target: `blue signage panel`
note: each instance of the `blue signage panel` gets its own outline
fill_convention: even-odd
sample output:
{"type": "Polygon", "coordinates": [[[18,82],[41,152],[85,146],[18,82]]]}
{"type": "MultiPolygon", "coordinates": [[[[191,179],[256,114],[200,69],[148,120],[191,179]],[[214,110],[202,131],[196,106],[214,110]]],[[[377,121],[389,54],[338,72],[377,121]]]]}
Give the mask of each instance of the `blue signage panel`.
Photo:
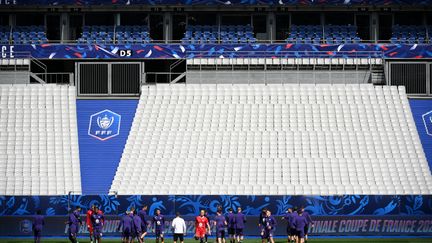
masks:
{"type": "Polygon", "coordinates": [[[34,214],[39,208],[46,215],[66,215],[69,208],[81,207],[85,211],[89,209],[91,205],[96,204],[107,214],[119,215],[131,208],[141,208],[146,204],[149,209],[149,215],[152,215],[155,209],[160,209],[164,215],[174,215],[177,211],[186,216],[198,215],[201,209],[206,209],[211,216],[216,213],[218,206],[222,206],[227,213],[228,208],[243,207],[243,213],[249,216],[258,216],[264,207],[269,209],[273,215],[283,216],[288,208],[304,206],[311,215],[318,216],[340,216],[349,215],[353,216],[370,215],[382,216],[387,215],[432,215],[432,195],[351,195],[329,196],[260,196],[252,195],[246,196],[224,195],[117,195],[102,195],[84,196],[80,195],[62,196],[0,196],[0,216],[18,216],[34,214]]]}
{"type": "Polygon", "coordinates": [[[419,135],[425,154],[429,164],[429,168],[432,169],[432,99],[411,99],[410,104],[413,116],[419,135]]]}
{"type": "MultiPolygon", "coordinates": [[[[310,228],[310,237],[319,236],[432,236],[432,216],[423,215],[421,216],[311,216],[315,226],[310,228]]],[[[15,217],[7,216],[0,217],[0,221],[9,222],[0,228],[0,235],[16,237],[21,236],[32,236],[32,216],[19,216],[15,217]]],[[[67,237],[68,229],[68,225],[65,225],[66,216],[49,216],[45,218],[45,225],[42,231],[43,236],[48,236],[67,237]]],[[[106,216],[104,226],[102,231],[104,236],[115,237],[120,237],[121,233],[119,229],[120,223],[120,216],[106,216]]],[[[248,236],[260,236],[260,228],[256,226],[260,218],[257,216],[248,216],[246,219],[244,234],[248,236]]],[[[277,236],[285,236],[286,232],[287,222],[280,216],[276,216],[277,225],[274,233],[277,236]]],[[[187,237],[192,237],[195,232],[195,223],[194,216],[183,216],[186,222],[187,237]]],[[[166,216],[164,235],[173,235],[171,224],[173,216],[166,216]]],[[[151,223],[151,217],[147,217],[147,226],[148,237],[154,238],[154,227],[151,223]]],[[[89,232],[84,220],[79,230],[78,236],[88,236],[89,232]]],[[[215,228],[213,221],[213,215],[209,215],[212,227],[210,239],[214,238],[215,228]]],[[[85,214],[81,217],[85,220],[85,214]]]]}
{"type": "Polygon", "coordinates": [[[320,45],[308,44],[296,44],[288,43],[286,44],[155,44],[111,45],[99,44],[95,45],[73,44],[52,44],[30,45],[0,45],[1,53],[1,58],[23,58],[24,54],[30,55],[34,58],[45,59],[136,59],[150,58],[154,59],[205,58],[408,58],[417,59],[432,58],[432,45],[428,44],[348,44],[334,45],[324,44],[320,45]]]}
{"type": "Polygon", "coordinates": [[[128,137],[137,106],[138,100],[77,100],[78,133],[81,167],[81,172],[82,190],[83,194],[107,194],[110,188],[128,137]]]}

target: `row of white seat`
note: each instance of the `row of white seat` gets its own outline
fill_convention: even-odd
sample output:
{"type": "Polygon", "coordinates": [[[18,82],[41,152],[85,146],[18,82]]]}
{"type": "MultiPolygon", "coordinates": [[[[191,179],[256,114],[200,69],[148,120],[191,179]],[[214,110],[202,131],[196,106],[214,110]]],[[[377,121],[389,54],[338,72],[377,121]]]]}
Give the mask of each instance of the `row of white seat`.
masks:
{"type": "Polygon", "coordinates": [[[78,148],[76,110],[76,89],[72,86],[48,85],[0,85],[0,163],[0,195],[64,195],[71,191],[81,192],[81,183],[78,148]]]}
{"type": "MultiPolygon", "coordinates": [[[[248,194],[286,194],[294,186],[303,194],[316,193],[322,195],[353,193],[355,187],[362,193],[392,194],[397,191],[427,193],[431,190],[431,175],[412,119],[404,88],[376,87],[369,85],[249,85],[184,85],[159,85],[144,88],[124,153],[111,188],[122,194],[153,193],[153,188],[161,189],[162,193],[180,190],[175,185],[187,185],[195,194],[200,188],[210,188],[216,184],[223,184],[227,187],[211,189],[210,193],[237,194],[241,189],[235,186],[243,183],[242,190],[253,188],[248,194]],[[283,105],[287,100],[300,103],[283,105]],[[310,186],[303,188],[302,184],[316,187],[312,193],[310,186]],[[316,101],[331,103],[326,106],[316,101]],[[270,186],[281,190],[268,190],[270,186]],[[131,173],[127,168],[137,168],[131,173]],[[141,178],[142,172],[149,175],[141,178]],[[327,122],[315,122],[308,119],[327,122]]],[[[208,189],[200,189],[202,194],[209,193],[208,189]]]]}

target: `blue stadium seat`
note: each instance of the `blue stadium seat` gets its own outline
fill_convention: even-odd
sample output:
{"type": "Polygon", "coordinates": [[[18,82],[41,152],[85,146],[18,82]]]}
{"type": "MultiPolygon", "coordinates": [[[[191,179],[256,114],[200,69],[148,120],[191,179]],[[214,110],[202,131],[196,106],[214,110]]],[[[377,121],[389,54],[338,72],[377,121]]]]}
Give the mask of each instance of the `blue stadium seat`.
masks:
{"type": "Polygon", "coordinates": [[[357,31],[356,26],[346,25],[328,25],[324,26],[324,33],[321,25],[292,25],[288,37],[284,40],[288,43],[296,43],[317,44],[321,44],[321,37],[326,42],[330,44],[336,44],[351,43],[355,41],[360,43],[361,39],[357,35],[357,31]]]}
{"type": "Polygon", "coordinates": [[[147,26],[133,25],[135,26],[84,26],[82,36],[78,39],[78,43],[83,44],[108,44],[112,43],[125,44],[134,44],[150,43],[151,41],[149,31],[147,26]]]}
{"type": "Polygon", "coordinates": [[[396,43],[405,44],[425,43],[426,39],[426,30],[428,27],[413,25],[394,25],[392,29],[392,36],[390,40],[390,42],[396,44],[396,43]]]}
{"type": "Polygon", "coordinates": [[[253,32],[253,28],[248,25],[223,25],[219,27],[215,25],[214,26],[206,25],[198,25],[192,26],[187,26],[184,36],[181,40],[183,44],[206,43],[218,43],[219,41],[224,44],[247,43],[255,43],[256,41],[253,32]]]}
{"type": "MultiPolygon", "coordinates": [[[[49,42],[46,36],[45,28],[42,26],[17,26],[13,28],[12,27],[12,32],[10,32],[10,28],[8,33],[2,32],[3,36],[1,38],[3,43],[3,41],[5,41],[9,42],[9,38],[8,36],[12,35],[12,40],[14,44],[41,44],[49,42]]],[[[5,28],[1,28],[0,31],[1,31],[7,30],[5,28]]]]}

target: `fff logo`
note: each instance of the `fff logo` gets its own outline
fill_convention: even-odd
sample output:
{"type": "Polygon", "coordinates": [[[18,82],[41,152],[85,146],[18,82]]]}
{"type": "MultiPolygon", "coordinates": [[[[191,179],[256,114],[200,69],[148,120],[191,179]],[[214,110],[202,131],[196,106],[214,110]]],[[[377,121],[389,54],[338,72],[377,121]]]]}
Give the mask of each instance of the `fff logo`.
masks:
{"type": "Polygon", "coordinates": [[[426,132],[429,136],[432,136],[432,111],[430,111],[422,115],[423,121],[425,126],[426,132]]]}
{"type": "Polygon", "coordinates": [[[116,113],[106,109],[102,111],[96,113],[90,116],[90,120],[89,124],[88,135],[100,140],[104,141],[119,135],[120,128],[121,116],[116,113]]]}

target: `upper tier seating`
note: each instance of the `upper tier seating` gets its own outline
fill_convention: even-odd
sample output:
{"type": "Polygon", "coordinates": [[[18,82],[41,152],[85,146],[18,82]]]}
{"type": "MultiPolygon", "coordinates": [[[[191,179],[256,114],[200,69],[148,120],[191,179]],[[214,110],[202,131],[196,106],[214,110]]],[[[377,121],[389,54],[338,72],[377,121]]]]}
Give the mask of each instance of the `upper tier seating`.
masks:
{"type": "Polygon", "coordinates": [[[11,27],[7,26],[0,26],[0,44],[9,44],[10,40],[11,27]]]}
{"type": "Polygon", "coordinates": [[[424,26],[418,25],[394,25],[392,30],[392,34],[391,43],[413,44],[417,43],[421,44],[425,43],[427,38],[426,33],[426,29],[424,26]]]}
{"type": "Polygon", "coordinates": [[[432,190],[432,177],[413,120],[404,87],[375,87],[369,84],[357,85],[228,85],[170,85],[144,86],[132,127],[120,164],[110,190],[126,195],[139,194],[163,195],[167,194],[226,195],[330,195],[355,194],[430,194],[432,190]]]}
{"type": "Polygon", "coordinates": [[[0,85],[0,195],[65,195],[69,192],[81,193],[81,187],[80,168],[78,152],[75,87],[71,86],[43,85],[0,85]]]}
{"type": "Polygon", "coordinates": [[[324,28],[320,25],[292,25],[288,38],[287,37],[286,42],[291,43],[299,43],[310,44],[319,44],[323,42],[329,44],[355,43],[361,42],[361,38],[357,36],[357,30],[356,26],[346,25],[328,25],[324,26],[324,28]]]}
{"type": "Polygon", "coordinates": [[[40,44],[47,43],[48,41],[45,30],[44,26],[18,26],[14,27],[6,26],[0,26],[0,44],[40,44]]]}
{"type": "Polygon", "coordinates": [[[147,26],[90,26],[84,26],[82,36],[78,40],[78,44],[108,44],[112,43],[123,44],[137,44],[150,43],[151,41],[149,31],[147,26]]]}
{"type": "Polygon", "coordinates": [[[144,43],[150,43],[151,41],[149,30],[147,26],[117,26],[116,29],[116,39],[117,43],[122,44],[131,44],[135,43],[139,44],[144,43]]]}
{"type": "Polygon", "coordinates": [[[46,31],[44,26],[17,26],[13,28],[12,39],[13,37],[13,43],[16,44],[41,44],[49,42],[46,35],[46,31]]]}
{"type": "Polygon", "coordinates": [[[187,44],[209,43],[213,44],[217,43],[228,44],[244,43],[242,44],[251,43],[256,43],[256,38],[254,37],[253,28],[249,25],[223,25],[219,27],[215,25],[213,26],[205,25],[203,26],[199,25],[194,26],[188,26],[184,38],[182,39],[182,43],[187,44]]]}
{"type": "Polygon", "coordinates": [[[81,44],[96,44],[113,43],[114,39],[114,26],[84,26],[82,36],[78,39],[78,43],[81,44]]]}

